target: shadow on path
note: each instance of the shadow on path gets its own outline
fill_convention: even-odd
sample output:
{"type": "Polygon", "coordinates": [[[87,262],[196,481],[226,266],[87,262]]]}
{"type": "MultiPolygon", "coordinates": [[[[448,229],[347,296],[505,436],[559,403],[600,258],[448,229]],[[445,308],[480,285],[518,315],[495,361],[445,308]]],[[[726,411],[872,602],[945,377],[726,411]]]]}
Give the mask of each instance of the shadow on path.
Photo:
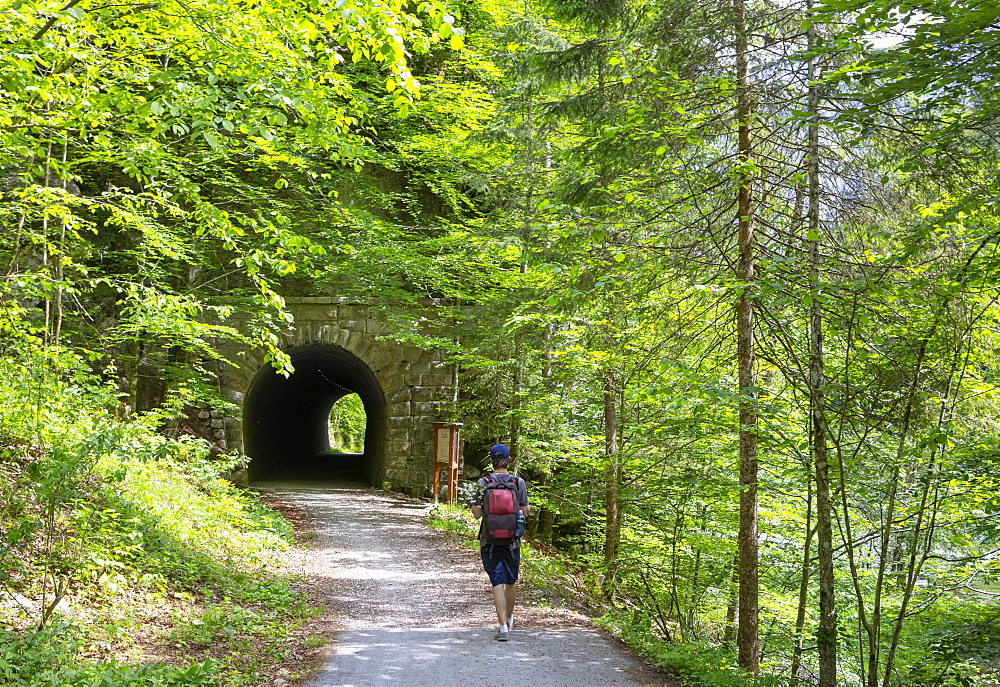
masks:
{"type": "Polygon", "coordinates": [[[646,672],[629,657],[621,655],[597,631],[580,629],[562,630],[516,629],[507,645],[494,642],[491,629],[392,629],[346,632],[339,636],[336,648],[323,667],[307,684],[319,687],[341,687],[371,685],[455,687],[478,686],[501,687],[527,687],[544,685],[552,687],[577,687],[581,685],[646,685],[651,683],[637,680],[636,672],[646,672]]]}
{"type": "Polygon", "coordinates": [[[625,687],[675,684],[638,661],[600,631],[587,627],[555,627],[551,620],[560,611],[529,607],[515,614],[516,627],[506,645],[494,640],[495,623],[488,582],[479,564],[477,551],[454,545],[424,523],[430,504],[401,496],[333,483],[280,482],[254,484],[271,498],[294,504],[308,513],[318,534],[306,574],[319,588],[329,611],[320,622],[319,632],[335,638],[321,668],[301,683],[303,687],[366,687],[388,685],[395,687],[575,687],[579,685],[615,685],[625,687]]]}

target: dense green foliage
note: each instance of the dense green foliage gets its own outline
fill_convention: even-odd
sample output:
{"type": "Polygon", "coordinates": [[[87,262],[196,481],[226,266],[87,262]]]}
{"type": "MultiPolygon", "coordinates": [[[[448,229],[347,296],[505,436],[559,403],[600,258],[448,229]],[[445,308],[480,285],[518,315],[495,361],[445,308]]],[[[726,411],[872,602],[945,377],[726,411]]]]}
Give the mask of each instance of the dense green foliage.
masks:
{"type": "MultiPolygon", "coordinates": [[[[998,212],[996,9],[971,3],[896,4],[879,1],[693,3],[687,0],[416,3],[383,2],[159,3],[131,6],[3,0],[0,53],[1,333],[4,459],[2,463],[5,584],[53,598],[62,588],[171,590],[208,597],[199,617],[175,638],[190,645],[240,634],[219,609],[244,602],[240,628],[274,625],[239,594],[276,594],[288,613],[296,604],[277,586],[231,585],[232,570],[281,542],[271,516],[213,477],[198,442],[184,438],[186,410],[200,402],[223,408],[212,379],[219,337],[261,349],[287,373],[276,331],[287,322],[283,299],[297,295],[374,296],[408,342],[449,349],[462,374],[457,407],[471,459],[496,440],[507,440],[533,490],[532,536],[570,556],[609,609],[602,623],[695,684],[811,684],[819,679],[819,572],[832,574],[837,674],[842,685],[987,685],[996,680],[996,582],[1000,575],[998,212]],[[739,569],[740,447],[749,432],[757,439],[759,568],[739,569]],[[760,673],[753,677],[736,666],[737,590],[753,571],[759,578],[760,673]],[[755,311],[755,386],[740,388],[735,307],[750,302],[755,311]],[[449,339],[418,336],[410,305],[426,297],[444,298],[449,339]],[[739,413],[750,408],[758,419],[741,429],[739,413]],[[188,502],[190,485],[212,499],[188,502]],[[752,224],[752,246],[736,238],[752,224]],[[832,571],[818,553],[831,545],[832,571]]],[[[354,405],[331,416],[333,443],[354,451],[361,444],[362,409],[354,405]]]]}
{"type": "Polygon", "coordinates": [[[75,645],[69,639],[73,631],[60,628],[55,631],[45,630],[25,634],[0,630],[2,656],[0,656],[1,675],[7,685],[44,685],[74,687],[115,687],[119,685],[133,685],[137,687],[180,687],[190,685],[216,685],[216,668],[211,661],[180,668],[150,664],[131,666],[112,661],[74,666],[75,645]]]}
{"type": "Polygon", "coordinates": [[[820,516],[832,518],[842,684],[989,684],[997,674],[992,652],[970,648],[990,643],[987,625],[971,620],[996,609],[987,586],[997,577],[996,326],[997,172],[990,74],[977,58],[995,33],[992,11],[831,2],[808,20],[806,7],[759,3],[748,8],[754,153],[750,168],[737,161],[735,27],[727,7],[681,3],[553,3],[523,18],[516,41],[504,39],[523,89],[508,103],[509,126],[523,136],[515,157],[530,180],[515,188],[519,207],[506,207],[509,231],[523,251],[522,261],[504,277],[508,292],[488,301],[502,330],[479,345],[467,410],[481,421],[466,437],[483,442],[512,435],[524,474],[544,493],[536,532],[606,573],[610,623],[643,648],[659,647],[664,662],[709,685],[739,682],[706,669],[703,660],[735,670],[739,433],[734,306],[749,289],[758,312],[755,405],[759,413],[761,682],[810,685],[816,674],[817,581],[816,528],[820,516]],[[825,368],[822,440],[829,448],[833,506],[817,513],[810,308],[821,305],[825,368]],[[736,198],[751,177],[758,267],[752,284],[739,280],[736,198]],[[968,649],[932,650],[938,618],[962,618],[968,649]],[[902,15],[915,28],[893,49],[874,51],[864,41],[869,31],[892,28],[902,15]],[[831,76],[821,83],[816,124],[810,124],[805,72],[810,59],[831,76]],[[818,225],[808,223],[810,155],[819,157],[818,225]],[[807,53],[805,28],[821,22],[817,49],[807,53]],[[809,126],[819,127],[819,149],[807,150],[809,126]],[[818,264],[808,249],[820,241],[818,264]]]}
{"type": "Polygon", "coordinates": [[[2,646],[0,674],[11,685],[127,685],[252,684],[258,670],[289,652],[289,631],[311,611],[285,578],[264,571],[276,551],[287,547],[291,532],[287,523],[255,499],[218,476],[228,465],[207,459],[208,447],[199,440],[168,438],[154,430],[160,418],[153,414],[125,423],[109,415],[103,404],[113,405],[118,394],[90,373],[84,362],[64,353],[59,371],[50,369],[56,359],[35,352],[19,362],[0,362],[4,378],[11,384],[0,391],[0,527],[5,535],[0,555],[2,646]],[[194,662],[189,666],[144,665],[137,661],[149,648],[163,642],[184,648],[194,662]],[[76,654],[101,661],[78,663],[76,654]]]}

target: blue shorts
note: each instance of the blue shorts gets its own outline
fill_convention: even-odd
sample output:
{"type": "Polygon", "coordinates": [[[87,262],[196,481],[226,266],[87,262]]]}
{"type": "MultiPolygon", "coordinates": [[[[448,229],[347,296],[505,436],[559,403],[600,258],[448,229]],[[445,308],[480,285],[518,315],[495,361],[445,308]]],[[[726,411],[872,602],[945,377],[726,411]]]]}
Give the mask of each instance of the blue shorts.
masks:
{"type": "Polygon", "coordinates": [[[489,545],[481,546],[481,556],[484,568],[488,575],[492,586],[503,584],[515,584],[518,579],[520,559],[520,547],[512,548],[506,545],[489,545]]]}

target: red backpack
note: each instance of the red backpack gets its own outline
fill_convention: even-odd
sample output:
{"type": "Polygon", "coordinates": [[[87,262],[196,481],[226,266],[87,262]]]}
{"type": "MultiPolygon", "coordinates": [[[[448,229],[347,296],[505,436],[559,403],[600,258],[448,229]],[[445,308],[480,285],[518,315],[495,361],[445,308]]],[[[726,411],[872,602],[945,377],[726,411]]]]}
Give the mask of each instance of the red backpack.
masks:
{"type": "Polygon", "coordinates": [[[497,544],[508,544],[514,541],[519,534],[517,530],[518,511],[519,507],[518,498],[518,484],[519,478],[510,474],[508,479],[502,480],[500,475],[494,473],[486,477],[487,481],[483,496],[483,525],[489,542],[497,544]]]}

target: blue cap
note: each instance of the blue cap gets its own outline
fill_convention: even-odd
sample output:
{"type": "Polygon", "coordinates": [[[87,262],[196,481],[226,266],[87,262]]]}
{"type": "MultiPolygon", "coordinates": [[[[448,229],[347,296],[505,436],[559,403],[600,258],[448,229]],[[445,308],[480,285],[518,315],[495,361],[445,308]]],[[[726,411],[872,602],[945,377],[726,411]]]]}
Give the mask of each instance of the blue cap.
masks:
{"type": "Polygon", "coordinates": [[[510,452],[507,446],[503,444],[497,444],[492,446],[490,450],[490,454],[491,458],[506,458],[510,456],[510,452]]]}

